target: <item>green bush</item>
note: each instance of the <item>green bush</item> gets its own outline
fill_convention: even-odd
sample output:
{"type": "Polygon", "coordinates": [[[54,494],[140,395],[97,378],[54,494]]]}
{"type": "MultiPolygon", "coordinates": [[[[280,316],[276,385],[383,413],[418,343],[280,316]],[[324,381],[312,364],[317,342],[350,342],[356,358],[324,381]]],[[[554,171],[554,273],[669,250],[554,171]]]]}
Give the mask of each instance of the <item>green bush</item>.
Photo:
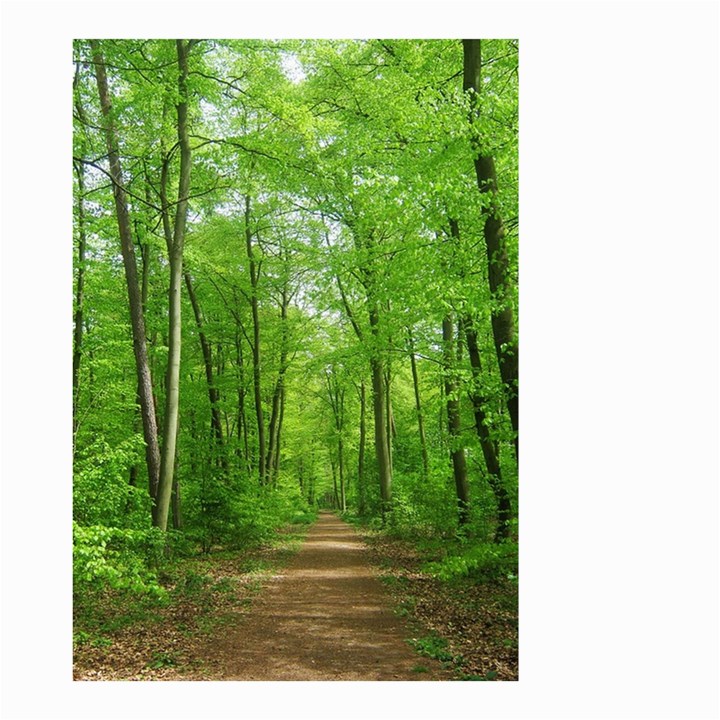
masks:
{"type": "Polygon", "coordinates": [[[190,486],[184,498],[185,529],[188,536],[200,545],[205,552],[218,545],[229,549],[246,547],[270,541],[278,527],[290,524],[310,524],[316,519],[316,510],[310,506],[302,495],[294,478],[280,477],[276,487],[258,487],[255,481],[250,482],[245,478],[237,477],[229,481],[207,478],[206,483],[190,486]]]}
{"type": "Polygon", "coordinates": [[[507,541],[502,543],[483,543],[474,545],[458,554],[451,555],[438,562],[427,563],[426,569],[437,578],[447,581],[462,577],[469,577],[479,579],[496,579],[500,578],[517,579],[518,569],[518,545],[514,542],[507,541]]]}
{"type": "Polygon", "coordinates": [[[73,518],[82,525],[88,526],[101,524],[109,526],[132,525],[135,518],[145,520],[149,515],[150,499],[146,488],[135,488],[129,484],[129,467],[142,462],[144,445],[142,435],[137,434],[113,444],[100,435],[75,459],[73,483],[73,518]]]}
{"type": "Polygon", "coordinates": [[[124,529],[99,525],[83,526],[73,522],[73,574],[75,591],[79,592],[86,588],[100,589],[109,587],[118,590],[127,590],[162,598],[166,592],[158,583],[155,569],[164,554],[166,535],[156,528],[141,530],[124,529]]]}

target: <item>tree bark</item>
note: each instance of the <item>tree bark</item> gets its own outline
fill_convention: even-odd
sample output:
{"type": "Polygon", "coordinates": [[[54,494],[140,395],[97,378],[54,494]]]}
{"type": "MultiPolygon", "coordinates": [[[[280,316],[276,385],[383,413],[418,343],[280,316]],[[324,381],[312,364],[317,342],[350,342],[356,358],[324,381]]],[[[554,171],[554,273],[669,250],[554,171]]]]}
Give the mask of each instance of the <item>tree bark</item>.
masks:
{"type": "Polygon", "coordinates": [[[79,376],[82,353],[83,327],[83,314],[85,267],[86,237],[84,207],[84,166],[80,163],[75,163],[75,169],[78,181],[77,215],[78,235],[77,278],[76,285],[73,342],[73,429],[77,431],[77,419],[79,384],[79,376]]]}
{"type": "Polygon", "coordinates": [[[427,482],[429,475],[429,463],[421,400],[417,367],[414,350],[414,343],[411,330],[408,326],[408,344],[413,382],[419,436],[421,447],[423,466],[423,479],[427,482]]]}
{"type": "Polygon", "coordinates": [[[260,342],[260,326],[257,291],[258,285],[258,272],[253,253],[252,240],[252,231],[250,225],[250,197],[245,195],[245,229],[246,251],[248,259],[251,284],[251,306],[253,325],[253,345],[252,349],[253,363],[253,380],[255,407],[258,435],[258,476],[260,484],[264,484],[266,480],[265,454],[266,450],[265,436],[261,389],[260,342]]]}
{"type": "MultiPolygon", "coordinates": [[[[218,451],[222,457],[224,442],[222,426],[218,404],[219,400],[219,394],[214,377],[212,362],[212,350],[209,342],[204,332],[202,315],[190,274],[185,271],[184,276],[186,286],[194,315],[203,357],[208,393],[211,409],[211,427],[218,451]]],[[[227,470],[227,465],[224,461],[223,465],[227,470]]]]}
{"type": "Polygon", "coordinates": [[[503,484],[500,464],[485,421],[484,407],[486,402],[481,393],[479,384],[482,373],[481,361],[477,339],[477,334],[473,326],[472,319],[466,315],[463,322],[473,377],[473,387],[470,394],[473,407],[475,426],[487,468],[489,484],[496,500],[498,517],[495,538],[497,542],[501,541],[509,536],[512,513],[510,498],[503,484]]]}
{"type": "Polygon", "coordinates": [[[104,132],[108,151],[109,173],[113,186],[113,190],[129,304],[135,361],[138,378],[138,384],[149,481],[149,492],[154,501],[157,496],[160,474],[160,453],[151,373],[147,354],[145,325],[138,281],[135,254],[125,193],[122,183],[122,172],[119,154],[119,145],[112,115],[112,110],[104,59],[97,40],[90,42],[92,51],[101,110],[105,124],[104,132]]]}
{"type": "MultiPolygon", "coordinates": [[[[475,134],[473,141],[474,161],[478,188],[481,194],[489,194],[489,203],[483,230],[487,253],[489,286],[494,300],[491,320],[496,351],[501,375],[505,388],[506,403],[515,435],[516,455],[519,443],[518,426],[518,361],[519,345],[516,335],[515,322],[511,301],[511,283],[504,225],[499,210],[497,199],[498,188],[494,158],[482,150],[475,134]]],[[[470,95],[471,103],[470,124],[474,125],[478,118],[478,95],[481,84],[481,40],[463,40],[464,57],[463,72],[463,90],[470,95]]]]}
{"type": "Polygon", "coordinates": [[[274,456],[272,465],[273,467],[273,476],[276,482],[279,471],[280,455],[283,419],[284,418],[286,391],[284,384],[283,385],[280,397],[280,409],[277,427],[277,433],[274,456]]]}
{"type": "Polygon", "coordinates": [[[238,442],[240,442],[240,428],[242,428],[243,455],[248,474],[252,469],[252,465],[250,457],[248,434],[248,424],[245,411],[245,385],[244,362],[242,347],[242,338],[236,327],[235,339],[236,347],[236,358],[238,374],[238,442]]]}
{"type": "Polygon", "coordinates": [[[187,125],[187,110],[188,42],[178,39],[176,43],[179,72],[178,80],[179,100],[177,107],[177,128],[180,151],[180,174],[173,232],[173,241],[169,259],[170,267],[168,358],[166,380],[166,398],[159,492],[158,496],[156,525],[162,530],[166,530],[173,483],[178,426],[180,361],[181,357],[181,289],[183,278],[183,253],[191,170],[191,153],[187,125]]]}
{"type": "MultiPolygon", "coordinates": [[[[84,197],[85,190],[84,173],[85,169],[82,162],[75,162],[74,167],[78,182],[77,205],[78,250],[77,261],[77,276],[75,294],[75,304],[73,338],[73,433],[77,432],[78,422],[77,412],[78,408],[79,376],[82,354],[83,326],[84,319],[83,315],[85,270],[86,235],[84,197]]],[[[84,125],[87,121],[78,91],[80,67],[78,63],[73,83],[74,96],[74,105],[79,118],[84,125]]]]}
{"type": "Polygon", "coordinates": [[[287,368],[287,312],[289,301],[287,287],[283,287],[281,309],[281,337],[280,360],[278,374],[273,394],[271,415],[268,432],[269,439],[266,462],[267,481],[272,484],[275,468],[275,460],[276,448],[279,444],[281,399],[284,392],[284,378],[287,368]]]}
{"type": "Polygon", "coordinates": [[[469,489],[465,456],[465,450],[461,443],[461,428],[459,400],[457,396],[458,388],[458,383],[456,371],[456,359],[454,351],[455,337],[453,323],[450,316],[446,316],[442,321],[445,381],[445,393],[447,408],[447,417],[451,448],[451,454],[458,506],[458,518],[461,525],[466,524],[469,518],[469,489]]]}
{"type": "MultiPolygon", "coordinates": [[[[383,517],[391,509],[392,497],[392,469],[389,451],[389,441],[387,431],[385,397],[385,380],[382,361],[379,356],[379,350],[375,346],[370,362],[372,379],[374,423],[376,455],[378,466],[381,498],[383,517]]],[[[377,303],[371,303],[369,314],[370,327],[375,340],[377,341],[379,320],[379,315],[377,303]]]]}
{"type": "Polygon", "coordinates": [[[365,403],[366,395],[364,382],[361,382],[360,389],[360,407],[359,430],[358,469],[358,508],[360,516],[364,516],[366,511],[365,474],[365,454],[366,436],[365,403]]]}

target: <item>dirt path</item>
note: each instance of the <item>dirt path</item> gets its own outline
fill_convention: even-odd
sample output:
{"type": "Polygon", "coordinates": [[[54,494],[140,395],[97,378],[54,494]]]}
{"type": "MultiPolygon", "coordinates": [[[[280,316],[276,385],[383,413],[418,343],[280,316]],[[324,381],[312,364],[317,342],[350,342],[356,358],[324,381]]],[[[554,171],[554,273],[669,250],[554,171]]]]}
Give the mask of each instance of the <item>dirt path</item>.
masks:
{"type": "Polygon", "coordinates": [[[450,673],[442,669],[436,661],[417,655],[404,639],[411,633],[391,610],[391,602],[366,556],[366,549],[351,526],[330,514],[321,514],[318,521],[309,531],[306,541],[288,566],[264,587],[249,613],[238,617],[238,621],[220,629],[207,647],[207,657],[212,658],[207,668],[217,679],[232,680],[428,680],[449,679],[450,673]]]}

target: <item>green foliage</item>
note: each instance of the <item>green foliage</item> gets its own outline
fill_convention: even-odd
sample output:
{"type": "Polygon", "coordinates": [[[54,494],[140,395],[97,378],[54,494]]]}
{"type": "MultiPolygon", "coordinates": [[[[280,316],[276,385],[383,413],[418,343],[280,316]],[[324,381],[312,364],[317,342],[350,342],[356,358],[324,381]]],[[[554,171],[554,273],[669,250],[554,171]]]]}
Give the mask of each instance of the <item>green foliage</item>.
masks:
{"type": "Polygon", "coordinates": [[[466,577],[491,580],[501,578],[505,578],[516,581],[518,574],[518,547],[516,542],[507,541],[502,543],[482,543],[473,545],[458,554],[449,555],[441,561],[429,563],[425,569],[442,580],[449,581],[458,578],[466,577]]]}
{"type": "Polygon", "coordinates": [[[237,480],[233,483],[227,483],[214,479],[199,485],[190,486],[185,501],[185,511],[188,528],[186,532],[187,536],[199,544],[205,552],[218,545],[230,548],[242,548],[270,541],[278,527],[291,524],[307,524],[313,522],[316,516],[316,510],[310,507],[306,499],[301,495],[295,482],[281,482],[277,488],[259,488],[249,481],[237,480]]]}
{"type": "Polygon", "coordinates": [[[454,661],[455,657],[452,652],[448,649],[448,644],[446,640],[435,634],[432,634],[427,636],[410,640],[410,643],[418,653],[435,659],[443,663],[450,663],[454,661]]]}
{"type": "Polygon", "coordinates": [[[178,661],[175,653],[162,651],[154,651],[151,659],[147,666],[151,668],[158,669],[168,667],[174,667],[178,661]]]}
{"type": "Polygon", "coordinates": [[[143,440],[141,435],[135,434],[113,445],[103,435],[98,435],[91,444],[83,448],[82,453],[75,461],[73,491],[73,510],[74,518],[80,525],[127,525],[129,516],[143,518],[143,525],[147,522],[149,511],[149,499],[146,491],[129,485],[129,468],[142,461],[143,440]]]}
{"type": "Polygon", "coordinates": [[[389,521],[389,529],[396,535],[409,537],[447,535],[454,533],[457,523],[456,501],[453,489],[447,482],[447,474],[432,475],[427,482],[417,474],[405,474],[397,473],[394,478],[394,488],[393,509],[389,521]]]}
{"type": "Polygon", "coordinates": [[[118,590],[127,590],[140,594],[145,594],[161,599],[165,596],[165,591],[158,583],[155,569],[163,556],[166,540],[165,535],[155,528],[144,530],[124,529],[99,525],[83,526],[73,522],[73,557],[74,587],[76,593],[88,588],[97,590],[106,587],[118,590]]]}
{"type": "MultiPolygon", "coordinates": [[[[477,121],[469,125],[470,100],[462,90],[462,47],[458,40],[265,41],[204,39],[190,53],[188,121],[193,142],[192,195],[184,257],[200,305],[201,330],[184,288],[177,471],[184,541],[205,551],[266,543],[280,525],[313,522],[318,501],[335,508],[332,468],[343,462],[348,510],[400,536],[491,539],[498,511],[474,430],[468,392],[471,388],[487,399],[486,424],[500,457],[504,485],[512,496],[517,485],[512,439],[492,338],[491,310],[501,301],[517,309],[515,285],[504,299],[490,297],[483,226],[490,193],[479,193],[472,163],[474,142],[495,158],[498,176],[497,204],[506,223],[506,239],[513,284],[517,268],[517,43],[511,40],[483,41],[483,84],[477,121]],[[481,379],[473,378],[462,346],[457,391],[464,432],[454,443],[467,451],[471,500],[468,523],[459,531],[441,367],[440,325],[446,312],[472,317],[487,361],[481,379]],[[379,496],[369,363],[379,357],[391,385],[393,510],[383,513],[379,496]],[[260,435],[253,409],[253,297],[261,328],[259,393],[267,445],[275,390],[282,375],[284,400],[278,476],[267,488],[258,477],[260,435]],[[413,336],[427,440],[423,456],[406,338],[413,336]],[[358,478],[360,387],[365,393],[364,477],[358,478]],[[205,352],[210,354],[215,416],[221,418],[222,441],[212,431],[205,352]],[[337,397],[343,396],[342,413],[333,413],[326,386],[329,367],[337,397]],[[245,246],[248,231],[259,273],[251,283],[245,246]],[[449,217],[458,221],[459,238],[449,237],[449,217]],[[372,305],[378,306],[377,326],[369,327],[372,305]],[[303,68],[295,77],[287,67],[303,68]]],[[[87,165],[82,199],[76,179],[75,243],[82,227],[88,248],[82,263],[76,258],[75,283],[84,272],[83,337],[75,419],[74,518],[82,528],[146,528],[151,508],[136,398],[136,376],[111,185],[87,165]]],[[[106,61],[141,274],[148,349],[158,416],[162,420],[168,354],[166,242],[155,203],[163,168],[167,169],[168,197],[177,193],[179,165],[173,107],[178,101],[176,43],[168,40],[100,40],[106,61]]],[[[154,567],[143,552],[118,536],[104,547],[90,535],[77,540],[79,577],[83,583],[143,583],[142,569],[154,567]]],[[[77,69],[74,155],[91,161],[103,155],[106,147],[89,42],[73,43],[77,69]]],[[[467,547],[438,570],[449,577],[512,573],[511,561],[467,547]]]]}

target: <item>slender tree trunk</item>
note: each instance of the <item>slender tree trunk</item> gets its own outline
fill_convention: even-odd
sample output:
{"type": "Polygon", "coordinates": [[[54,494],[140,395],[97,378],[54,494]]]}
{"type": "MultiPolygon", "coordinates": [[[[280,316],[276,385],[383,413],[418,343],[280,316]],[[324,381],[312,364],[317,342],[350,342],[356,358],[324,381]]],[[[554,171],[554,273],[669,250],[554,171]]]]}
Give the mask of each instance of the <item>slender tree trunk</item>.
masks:
{"type": "Polygon", "coordinates": [[[385,407],[386,429],[386,434],[388,445],[388,456],[391,469],[393,461],[393,440],[395,436],[395,429],[392,409],[391,392],[391,375],[390,368],[386,367],[384,372],[385,392],[385,407]]]}
{"type": "MultiPolygon", "coordinates": [[[[380,490],[383,515],[391,509],[392,497],[392,469],[386,419],[385,380],[382,361],[379,356],[379,350],[375,348],[370,361],[373,392],[373,404],[376,454],[379,474],[380,490]]],[[[377,341],[379,318],[377,303],[371,303],[369,317],[371,330],[375,340],[377,341]]]]}
{"type": "Polygon", "coordinates": [[[364,382],[361,382],[360,389],[360,407],[359,430],[358,467],[358,479],[359,515],[364,516],[366,512],[365,466],[366,425],[365,415],[366,411],[365,405],[366,395],[364,382]]]}
{"type": "Polygon", "coordinates": [[[105,123],[104,132],[108,151],[109,173],[112,183],[129,303],[135,360],[137,374],[148,471],[150,497],[156,499],[160,473],[160,452],[151,374],[146,345],[146,333],[137,273],[135,254],[125,193],[122,183],[122,171],[119,157],[118,140],[112,116],[112,110],[104,60],[97,41],[91,41],[91,45],[102,115],[105,123]]]}
{"type": "Polygon", "coordinates": [[[240,428],[242,428],[242,443],[244,460],[247,471],[250,472],[252,468],[250,457],[248,434],[248,425],[246,417],[245,402],[245,382],[244,363],[241,334],[236,327],[235,339],[236,351],[236,358],[238,373],[238,442],[240,442],[240,428]]]}
{"type": "Polygon", "coordinates": [[[469,489],[465,456],[465,450],[461,443],[461,428],[459,400],[457,396],[458,386],[456,371],[456,359],[454,351],[455,340],[453,323],[450,317],[446,316],[442,323],[444,351],[445,391],[447,410],[448,427],[450,438],[452,463],[457,495],[459,523],[464,525],[468,521],[469,499],[469,489]]]}
{"type": "MultiPolygon", "coordinates": [[[[86,250],[85,200],[85,170],[83,162],[74,162],[74,168],[78,181],[77,205],[78,252],[77,257],[77,276],[75,292],[75,304],[73,338],[73,434],[77,433],[78,423],[79,377],[82,354],[82,347],[84,323],[84,307],[85,256],[86,250]]],[[[74,104],[78,117],[85,126],[87,121],[78,90],[80,75],[80,65],[77,64],[73,84],[74,96],[74,104]]],[[[73,452],[76,447],[73,442],[73,452]]]]}
{"type": "Polygon", "coordinates": [[[223,466],[227,471],[227,462],[223,454],[224,439],[219,407],[219,394],[214,377],[212,362],[212,352],[211,347],[204,332],[201,312],[190,274],[185,271],[184,276],[186,286],[194,315],[203,357],[208,393],[211,409],[211,425],[218,451],[223,459],[223,466]]]}
{"type": "Polygon", "coordinates": [[[258,435],[258,475],[260,484],[264,484],[266,480],[265,454],[266,450],[265,436],[261,389],[260,342],[260,326],[257,291],[258,285],[258,272],[253,253],[252,240],[252,232],[250,224],[250,197],[245,195],[245,228],[246,250],[248,259],[251,284],[251,306],[253,325],[253,345],[252,349],[253,361],[253,379],[255,406],[258,435]]]}
{"type": "Polygon", "coordinates": [[[347,511],[346,502],[346,495],[344,475],[344,451],[342,435],[340,435],[338,439],[338,463],[339,471],[340,497],[341,509],[343,513],[347,511]]]}
{"type": "Polygon", "coordinates": [[[338,508],[340,503],[339,502],[338,488],[337,479],[336,464],[331,456],[330,460],[333,482],[333,497],[334,509],[338,508]]]}
{"type": "Polygon", "coordinates": [[[191,169],[191,153],[187,125],[187,84],[188,68],[187,57],[189,46],[186,41],[176,40],[179,71],[178,83],[179,99],[177,106],[177,126],[180,151],[180,175],[170,258],[169,329],[168,362],[166,380],[166,398],[158,507],[156,523],[161,530],[166,530],[173,483],[178,426],[180,365],[181,355],[181,289],[183,278],[183,253],[191,169]]]}
{"type": "Polygon", "coordinates": [[[82,354],[85,265],[86,239],[84,204],[84,194],[85,190],[84,177],[84,166],[80,163],[76,163],[75,167],[78,183],[77,214],[78,238],[77,274],[75,298],[74,328],[73,341],[73,429],[77,431],[77,421],[79,382],[79,376],[82,354]]]}
{"type": "MultiPolygon", "coordinates": [[[[484,225],[484,235],[487,251],[489,284],[494,300],[491,320],[497,357],[505,390],[506,403],[515,435],[516,455],[518,450],[518,356],[519,350],[511,301],[511,282],[504,226],[499,212],[497,176],[493,157],[483,152],[476,135],[473,140],[474,160],[479,192],[489,195],[490,200],[484,225]]],[[[463,89],[471,98],[471,125],[477,121],[478,109],[477,96],[481,87],[481,40],[463,40],[464,62],[463,89]]]]}
{"type": "Polygon", "coordinates": [[[484,407],[486,403],[480,390],[480,380],[482,373],[481,361],[476,333],[470,316],[465,316],[463,323],[473,378],[473,388],[471,393],[474,415],[475,427],[480,443],[488,473],[488,480],[496,500],[498,517],[498,521],[495,537],[496,541],[501,541],[509,536],[512,513],[510,498],[503,484],[500,463],[493,443],[486,425],[484,407]]]}
{"type": "Polygon", "coordinates": [[[279,371],[273,394],[271,416],[268,433],[269,439],[266,463],[268,482],[272,482],[274,473],[276,448],[279,444],[280,418],[281,400],[284,390],[284,378],[287,368],[287,312],[289,301],[287,287],[284,287],[282,292],[281,311],[281,341],[279,371]]]}
{"type": "Polygon", "coordinates": [[[414,391],[419,436],[421,447],[423,466],[423,477],[426,482],[429,476],[429,463],[421,400],[417,367],[414,350],[414,345],[411,328],[408,328],[408,340],[414,391]]]}
{"type": "Polygon", "coordinates": [[[283,385],[280,398],[280,411],[277,428],[277,437],[275,446],[275,450],[273,462],[273,477],[277,479],[279,471],[280,453],[281,445],[282,427],[284,416],[286,392],[285,386],[283,385]]]}

